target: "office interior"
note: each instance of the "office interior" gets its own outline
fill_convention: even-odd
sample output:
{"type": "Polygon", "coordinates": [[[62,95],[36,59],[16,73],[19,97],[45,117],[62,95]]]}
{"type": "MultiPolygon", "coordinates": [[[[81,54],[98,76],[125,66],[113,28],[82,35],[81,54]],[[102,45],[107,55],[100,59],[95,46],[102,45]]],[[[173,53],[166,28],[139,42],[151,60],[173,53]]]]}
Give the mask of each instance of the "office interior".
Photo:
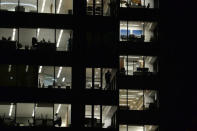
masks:
{"type": "Polygon", "coordinates": [[[159,129],[158,125],[119,125],[119,131],[159,131],[159,129]]]}
{"type": "Polygon", "coordinates": [[[33,65],[1,65],[0,68],[1,73],[1,77],[0,86],[2,87],[6,86],[7,87],[19,87],[24,88],[22,87],[29,88],[46,88],[65,89],[71,89],[72,87],[72,69],[71,67],[55,66],[47,66],[39,65],[41,66],[33,65]]]}
{"type": "Polygon", "coordinates": [[[85,105],[85,125],[83,126],[88,127],[95,127],[110,128],[114,128],[116,127],[115,123],[116,115],[115,116],[117,108],[116,106],[93,105],[85,105]]]}
{"type": "Polygon", "coordinates": [[[157,35],[158,31],[157,30],[157,26],[158,26],[156,22],[148,22],[132,21],[120,21],[120,41],[124,41],[139,42],[155,42],[157,39],[157,35]]]}
{"type": "Polygon", "coordinates": [[[124,55],[126,56],[121,56],[119,57],[120,63],[120,74],[123,75],[130,75],[135,76],[146,75],[150,76],[148,75],[156,75],[158,71],[158,58],[155,56],[140,56],[128,55],[124,55]]]}
{"type": "Polygon", "coordinates": [[[35,29],[31,28],[0,28],[0,46],[6,48],[32,50],[38,50],[43,49],[55,51],[71,51],[72,47],[73,32],[72,30],[58,29],[53,29],[39,28],[35,29]]]}
{"type": "Polygon", "coordinates": [[[99,15],[106,16],[110,16],[110,1],[112,0],[87,0],[87,15],[99,15]]]}
{"type": "Polygon", "coordinates": [[[53,104],[49,103],[0,103],[0,125],[3,126],[48,126],[53,127],[51,126],[58,127],[69,127],[71,124],[71,105],[69,104],[63,104],[57,103],[53,104]],[[55,123],[55,115],[57,113],[59,118],[60,116],[62,120],[61,125],[57,125],[53,123],[55,123]]]}
{"type": "Polygon", "coordinates": [[[159,106],[158,95],[158,94],[156,90],[140,90],[124,89],[119,89],[119,106],[121,110],[157,110],[159,106]]]}
{"type": "Polygon", "coordinates": [[[115,84],[116,80],[115,79],[117,70],[112,68],[86,68],[86,89],[90,89],[105,90],[116,90],[116,82],[115,84]],[[106,73],[109,71],[111,75],[110,79],[110,83],[111,84],[107,83],[106,78],[106,73]]]}
{"type": "Polygon", "coordinates": [[[158,8],[158,0],[120,0],[120,7],[127,8],[158,8]]]}
{"type": "Polygon", "coordinates": [[[73,0],[0,0],[0,10],[9,11],[29,12],[38,13],[50,13],[55,14],[73,14],[73,0]]]}

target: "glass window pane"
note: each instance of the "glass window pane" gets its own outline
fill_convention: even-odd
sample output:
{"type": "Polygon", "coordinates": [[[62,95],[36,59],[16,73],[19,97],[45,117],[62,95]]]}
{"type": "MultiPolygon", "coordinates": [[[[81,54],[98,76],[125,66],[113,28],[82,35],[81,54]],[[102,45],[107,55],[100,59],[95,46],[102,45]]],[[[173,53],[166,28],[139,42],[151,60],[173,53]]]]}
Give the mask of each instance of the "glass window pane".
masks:
{"type": "Polygon", "coordinates": [[[16,124],[19,126],[33,126],[34,120],[34,104],[32,103],[17,103],[17,107],[16,118],[16,124]]]}
{"type": "Polygon", "coordinates": [[[5,126],[14,126],[15,124],[15,108],[16,108],[14,103],[0,103],[0,115],[3,120],[4,121],[2,121],[5,126]]]}
{"type": "Polygon", "coordinates": [[[91,89],[92,87],[92,68],[86,68],[86,89],[91,89]]]}
{"type": "Polygon", "coordinates": [[[103,3],[104,1],[103,6],[103,15],[106,16],[110,16],[112,8],[113,9],[115,9],[111,6],[114,6],[112,2],[109,1],[111,0],[104,0],[103,3]]]}
{"type": "Polygon", "coordinates": [[[56,0],[56,14],[73,14],[73,0],[56,0]]]}
{"type": "Polygon", "coordinates": [[[21,8],[25,11],[23,12],[37,12],[37,0],[20,0],[19,2],[20,2],[19,4],[20,8],[21,8]]]}
{"type": "Polygon", "coordinates": [[[101,68],[95,68],[94,71],[95,71],[94,76],[94,89],[101,89],[101,68]]]}
{"type": "Polygon", "coordinates": [[[120,89],[119,92],[119,103],[120,109],[124,109],[122,110],[128,109],[127,100],[127,90],[125,89],[120,89]]]}
{"type": "Polygon", "coordinates": [[[43,103],[37,103],[35,109],[35,126],[53,126],[53,104],[43,103]]]}
{"type": "Polygon", "coordinates": [[[102,4],[101,0],[95,0],[95,15],[102,15],[102,4]]]}
{"type": "Polygon", "coordinates": [[[57,127],[69,127],[71,123],[71,105],[69,104],[54,104],[54,126],[57,127]]]}
{"type": "Polygon", "coordinates": [[[128,131],[144,131],[144,127],[142,126],[128,126],[128,131]]]}
{"type": "Polygon", "coordinates": [[[102,128],[108,128],[112,127],[112,118],[115,113],[117,109],[117,107],[115,106],[102,106],[102,128]]]}
{"type": "Polygon", "coordinates": [[[143,90],[128,90],[128,102],[129,110],[143,110],[144,102],[143,94],[143,90]]]}
{"type": "Polygon", "coordinates": [[[129,73],[126,72],[128,72],[127,67],[127,56],[120,56],[120,73],[121,75],[125,75],[129,73]]]}
{"type": "Polygon", "coordinates": [[[130,21],[128,23],[128,41],[137,42],[144,42],[144,22],[130,21]]]}
{"type": "Polygon", "coordinates": [[[100,110],[100,105],[95,105],[94,108],[94,127],[100,127],[100,121],[101,117],[100,110]]]}
{"type": "Polygon", "coordinates": [[[91,120],[92,122],[92,106],[90,105],[85,105],[85,127],[92,127],[91,120]]]}
{"type": "Polygon", "coordinates": [[[119,131],[127,131],[127,125],[119,125],[119,131]]]}
{"type": "Polygon", "coordinates": [[[32,49],[33,44],[32,43],[32,38],[35,37],[36,37],[36,29],[30,29],[24,28],[20,28],[19,31],[19,43],[23,46],[19,49],[26,49],[27,50],[32,49]]]}
{"type": "Polygon", "coordinates": [[[71,67],[55,67],[55,88],[62,89],[71,89],[72,83],[72,71],[71,67]]]}
{"type": "Polygon", "coordinates": [[[1,10],[10,11],[15,11],[17,6],[18,6],[18,0],[1,0],[1,10]]]}
{"type": "Polygon", "coordinates": [[[56,43],[57,51],[71,51],[72,47],[73,34],[72,30],[66,30],[60,29],[62,30],[57,29],[56,31],[57,45],[56,43]]]}
{"type": "Polygon", "coordinates": [[[53,66],[39,66],[38,71],[38,87],[41,88],[54,88],[55,85],[54,68],[53,66]]]}
{"type": "Polygon", "coordinates": [[[120,41],[127,41],[127,37],[130,33],[130,30],[127,29],[127,22],[125,21],[120,21],[120,41]]]}
{"type": "Polygon", "coordinates": [[[146,131],[159,131],[159,127],[155,125],[146,125],[144,126],[145,130],[146,131]]]}
{"type": "Polygon", "coordinates": [[[145,90],[144,93],[144,103],[145,109],[150,110],[154,110],[158,109],[158,104],[159,106],[158,101],[157,91],[151,90],[145,90]]]}
{"type": "Polygon", "coordinates": [[[87,0],[87,15],[93,15],[93,0],[87,0]]]}
{"type": "Polygon", "coordinates": [[[41,13],[55,13],[55,0],[38,0],[38,12],[41,13]]]}

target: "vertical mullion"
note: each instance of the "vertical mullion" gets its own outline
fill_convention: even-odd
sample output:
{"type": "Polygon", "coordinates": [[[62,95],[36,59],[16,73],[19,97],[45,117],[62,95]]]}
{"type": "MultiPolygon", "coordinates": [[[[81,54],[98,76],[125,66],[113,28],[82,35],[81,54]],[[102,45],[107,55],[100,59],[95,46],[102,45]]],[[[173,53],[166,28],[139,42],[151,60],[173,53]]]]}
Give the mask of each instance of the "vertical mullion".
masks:
{"type": "Polygon", "coordinates": [[[126,22],[127,28],[127,42],[128,40],[128,21],[126,22]]]}
{"type": "Polygon", "coordinates": [[[94,105],[92,105],[92,116],[91,123],[91,127],[95,126],[94,125],[94,105]]]}
{"type": "Polygon", "coordinates": [[[144,97],[145,99],[144,93],[144,89],[143,92],[143,109],[144,111],[145,107],[144,103],[145,105],[145,100],[144,97]]]}
{"type": "Polygon", "coordinates": [[[53,79],[54,77],[53,83],[54,88],[53,86],[54,89],[55,87],[55,78],[56,80],[55,71],[55,66],[53,66],[54,70],[53,68],[54,74],[53,79]]]}
{"type": "Polygon", "coordinates": [[[127,91],[126,90],[127,96],[126,94],[127,98],[126,96],[127,100],[126,99],[127,102],[127,108],[129,111],[128,100],[128,89],[126,89],[127,91]]]}
{"type": "MultiPolygon", "coordinates": [[[[17,108],[17,103],[15,103],[15,122],[16,124],[16,120],[17,108]]],[[[14,106],[14,103],[13,104],[14,106]]]]}
{"type": "Polygon", "coordinates": [[[102,10],[101,14],[103,17],[104,12],[103,14],[104,10],[104,0],[101,0],[101,5],[102,3],[101,8],[101,12],[102,10]]]}
{"type": "Polygon", "coordinates": [[[128,74],[128,56],[127,54],[126,59],[127,71],[127,76],[128,74]]]}
{"type": "MultiPolygon", "coordinates": [[[[38,0],[37,1],[37,12],[38,14],[38,9],[39,3],[38,5],[38,0]]],[[[36,35],[37,37],[37,34],[36,35]]]]}
{"type": "Polygon", "coordinates": [[[54,109],[54,102],[53,105],[53,126],[54,124],[54,112],[55,114],[54,109]]]}
{"type": "Polygon", "coordinates": [[[33,125],[35,125],[35,116],[36,104],[34,102],[34,112],[33,121],[33,125]]]}
{"type": "Polygon", "coordinates": [[[56,37],[57,30],[56,32],[57,29],[55,27],[55,34],[54,32],[55,36],[55,40],[56,50],[57,52],[57,35],[56,37]]]}
{"type": "Polygon", "coordinates": [[[57,13],[56,8],[57,0],[55,0],[55,15],[57,13]]]}
{"type": "Polygon", "coordinates": [[[96,4],[95,0],[93,0],[93,17],[95,14],[95,2],[96,4]]]}

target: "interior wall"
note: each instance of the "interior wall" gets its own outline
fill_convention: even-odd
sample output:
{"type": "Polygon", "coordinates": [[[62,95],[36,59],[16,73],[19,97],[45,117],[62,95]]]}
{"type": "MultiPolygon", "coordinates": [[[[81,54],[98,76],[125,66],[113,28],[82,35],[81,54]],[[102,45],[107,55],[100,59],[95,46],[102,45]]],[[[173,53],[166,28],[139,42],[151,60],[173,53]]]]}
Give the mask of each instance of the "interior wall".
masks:
{"type": "Polygon", "coordinates": [[[150,8],[154,8],[154,0],[145,0],[145,4],[146,8],[149,2],[150,4],[150,8]]]}

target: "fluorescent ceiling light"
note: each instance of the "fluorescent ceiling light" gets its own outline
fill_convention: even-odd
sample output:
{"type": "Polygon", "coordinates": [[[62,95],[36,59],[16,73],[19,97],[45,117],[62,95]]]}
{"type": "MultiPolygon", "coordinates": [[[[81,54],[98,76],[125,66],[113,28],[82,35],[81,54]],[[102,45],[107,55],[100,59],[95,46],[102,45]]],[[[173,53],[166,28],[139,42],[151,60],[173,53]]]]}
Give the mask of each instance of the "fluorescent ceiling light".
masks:
{"type": "Polygon", "coordinates": [[[57,109],[56,113],[59,113],[60,107],[61,109],[61,104],[59,104],[57,109]]]}
{"type": "Polygon", "coordinates": [[[12,41],[16,40],[15,39],[16,29],[14,27],[12,37],[12,41]]]}
{"type": "Polygon", "coordinates": [[[128,56],[128,58],[139,59],[141,57],[137,56],[128,56]]]}
{"type": "Polygon", "coordinates": [[[57,46],[55,47],[59,47],[59,46],[61,39],[63,31],[62,29],[60,32],[60,34],[58,38],[57,46]]]}
{"type": "Polygon", "coordinates": [[[9,65],[8,70],[8,72],[11,72],[11,69],[12,65],[9,65]]]}
{"type": "Polygon", "coordinates": [[[13,103],[11,103],[9,112],[9,116],[13,115],[12,114],[13,107],[13,103]]]}
{"type": "Polygon", "coordinates": [[[46,0],[43,0],[42,8],[41,9],[41,13],[44,12],[44,8],[45,6],[46,0]]]}
{"type": "Polygon", "coordinates": [[[42,70],[42,66],[40,66],[39,68],[39,72],[40,74],[42,70]]]}
{"type": "Polygon", "coordinates": [[[37,31],[37,39],[39,36],[40,28],[38,28],[37,31]]]}
{"type": "Polygon", "coordinates": [[[65,80],[65,77],[63,77],[62,82],[66,81],[65,80]]]}
{"type": "MultiPolygon", "coordinates": [[[[0,5],[18,5],[18,2],[1,2],[0,5]]],[[[28,6],[36,9],[37,8],[36,5],[24,3],[20,3],[20,5],[24,6],[28,6]]]]}
{"type": "Polygon", "coordinates": [[[57,14],[59,14],[62,2],[62,0],[60,0],[57,11],[57,14]]]}
{"type": "Polygon", "coordinates": [[[59,78],[62,70],[62,67],[60,67],[57,75],[57,78],[59,78]]]}
{"type": "Polygon", "coordinates": [[[28,70],[29,66],[27,64],[26,66],[26,72],[28,72],[28,70]]]}

